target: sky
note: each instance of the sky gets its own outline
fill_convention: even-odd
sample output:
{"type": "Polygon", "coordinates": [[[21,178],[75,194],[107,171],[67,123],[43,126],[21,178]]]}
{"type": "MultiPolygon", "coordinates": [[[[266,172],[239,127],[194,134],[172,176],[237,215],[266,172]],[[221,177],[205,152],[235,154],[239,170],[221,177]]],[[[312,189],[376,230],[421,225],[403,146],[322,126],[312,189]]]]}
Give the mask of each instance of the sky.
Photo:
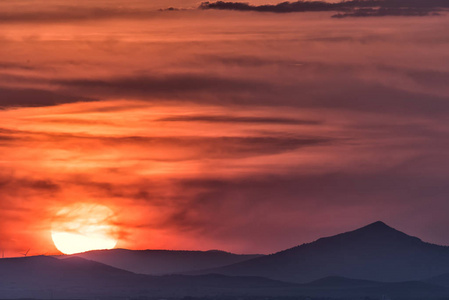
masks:
{"type": "Polygon", "coordinates": [[[7,0],[0,3],[0,245],[6,256],[17,256],[30,249],[30,255],[59,253],[51,239],[52,224],[63,209],[82,203],[106,206],[114,213],[113,223],[116,227],[117,247],[133,249],[219,249],[240,253],[271,253],[381,220],[398,229],[433,243],[449,245],[448,225],[449,111],[449,17],[443,12],[438,15],[331,18],[334,12],[261,13],[256,11],[198,10],[196,1],[65,1],[7,0]],[[178,11],[158,11],[171,6],[184,8],[178,11]]]}

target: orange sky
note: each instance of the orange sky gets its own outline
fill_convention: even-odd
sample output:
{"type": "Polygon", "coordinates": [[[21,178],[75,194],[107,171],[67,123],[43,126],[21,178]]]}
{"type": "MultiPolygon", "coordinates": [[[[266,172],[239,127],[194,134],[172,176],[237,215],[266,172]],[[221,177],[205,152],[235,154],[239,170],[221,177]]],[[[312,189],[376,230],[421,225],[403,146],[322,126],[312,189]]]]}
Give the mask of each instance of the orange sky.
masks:
{"type": "Polygon", "coordinates": [[[119,7],[114,18],[97,19],[80,8],[83,21],[76,12],[47,3],[44,11],[58,11],[58,18],[48,13],[47,19],[38,17],[30,7],[30,15],[21,15],[10,0],[0,4],[10,9],[10,19],[0,22],[0,162],[0,245],[9,257],[30,249],[30,254],[57,253],[50,237],[51,220],[62,207],[78,202],[108,205],[116,214],[120,247],[135,249],[220,249],[238,252],[269,253],[381,219],[398,228],[441,244],[449,244],[449,234],[440,228],[446,227],[448,150],[447,133],[449,49],[446,17],[332,20],[327,13],[290,14],[286,15],[188,10],[173,12],[146,11],[138,18],[119,7]]]}

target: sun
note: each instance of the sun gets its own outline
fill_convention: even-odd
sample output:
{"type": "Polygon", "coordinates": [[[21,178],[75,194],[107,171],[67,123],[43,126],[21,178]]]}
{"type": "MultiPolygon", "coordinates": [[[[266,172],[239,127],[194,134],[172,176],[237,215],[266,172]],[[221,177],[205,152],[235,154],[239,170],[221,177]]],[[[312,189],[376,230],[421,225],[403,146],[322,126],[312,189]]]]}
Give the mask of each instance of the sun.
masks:
{"type": "Polygon", "coordinates": [[[61,209],[56,215],[52,223],[51,236],[56,248],[61,252],[65,254],[73,254],[92,250],[111,249],[115,247],[117,243],[117,229],[115,223],[115,213],[107,206],[95,204],[77,203],[77,204],[61,209]]]}

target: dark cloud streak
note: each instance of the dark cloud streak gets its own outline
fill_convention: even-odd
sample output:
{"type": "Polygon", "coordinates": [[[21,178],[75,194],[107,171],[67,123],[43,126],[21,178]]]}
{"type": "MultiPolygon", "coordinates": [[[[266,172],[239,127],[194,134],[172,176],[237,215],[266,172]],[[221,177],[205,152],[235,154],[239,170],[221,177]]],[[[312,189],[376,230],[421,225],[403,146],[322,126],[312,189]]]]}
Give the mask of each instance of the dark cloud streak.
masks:
{"type": "MultiPolygon", "coordinates": [[[[367,82],[356,77],[357,73],[334,76],[349,68],[345,66],[337,67],[313,66],[310,70],[324,75],[318,79],[308,80],[306,79],[292,83],[286,82],[270,82],[249,78],[231,78],[207,73],[197,74],[141,75],[100,79],[79,79],[55,80],[50,83],[58,86],[63,94],[75,94],[81,91],[87,96],[92,95],[97,98],[118,97],[134,97],[138,99],[152,102],[161,101],[160,96],[165,101],[180,100],[201,103],[211,103],[247,105],[252,104],[275,106],[281,105],[308,108],[341,108],[356,111],[363,111],[397,113],[430,114],[440,114],[449,111],[449,104],[447,97],[418,92],[410,91],[374,82],[367,82]],[[326,89],[321,88],[326,85],[326,89]]],[[[435,77],[441,77],[445,74],[435,72],[435,77]]],[[[304,71],[309,70],[304,65],[304,71]]]]}
{"type": "Polygon", "coordinates": [[[195,122],[218,123],[254,123],[277,124],[302,125],[319,125],[323,123],[321,121],[311,120],[304,120],[289,118],[260,117],[249,117],[227,116],[223,115],[219,116],[215,115],[197,115],[195,116],[175,116],[167,117],[156,120],[156,121],[169,122],[195,122]]]}
{"type": "Polygon", "coordinates": [[[95,100],[87,96],[78,96],[74,94],[70,94],[60,93],[52,91],[40,89],[26,88],[10,88],[0,87],[0,107],[10,107],[33,106],[51,106],[64,103],[68,103],[82,101],[93,101],[95,100]]]}
{"type": "Polygon", "coordinates": [[[123,95],[123,91],[127,91],[127,93],[142,94],[152,93],[153,95],[168,94],[179,94],[183,92],[198,91],[213,91],[220,92],[250,90],[256,88],[261,89],[263,85],[261,82],[250,80],[235,79],[212,74],[196,74],[188,73],[186,74],[178,73],[176,74],[161,74],[153,76],[147,75],[141,75],[126,77],[119,77],[107,79],[84,79],[62,80],[54,80],[52,83],[65,87],[73,87],[77,89],[90,89],[94,91],[108,91],[112,95],[123,95]]]}
{"type": "Polygon", "coordinates": [[[432,15],[435,16],[439,15],[438,10],[434,8],[435,9],[415,8],[380,8],[376,9],[372,8],[363,8],[357,9],[352,11],[348,13],[341,13],[331,16],[334,18],[357,17],[371,17],[394,16],[428,16],[432,15]]]}
{"type": "Polygon", "coordinates": [[[0,12],[0,24],[5,23],[56,23],[92,21],[104,20],[121,18],[140,19],[144,19],[153,17],[159,12],[152,10],[146,10],[127,8],[116,9],[118,8],[70,6],[59,6],[55,9],[37,12],[29,11],[0,12]]]}
{"type": "Polygon", "coordinates": [[[345,1],[334,3],[319,1],[308,1],[284,2],[273,5],[261,5],[257,6],[239,2],[226,2],[222,1],[212,2],[204,2],[200,5],[200,9],[210,9],[229,10],[246,11],[267,12],[280,13],[303,12],[341,11],[347,13],[335,15],[335,17],[357,16],[361,17],[366,16],[381,16],[385,15],[406,16],[423,16],[428,15],[440,8],[449,8],[449,2],[442,0],[431,0],[427,1],[411,0],[355,0],[353,1],[345,1]],[[378,9],[371,9],[379,7],[378,9]]]}

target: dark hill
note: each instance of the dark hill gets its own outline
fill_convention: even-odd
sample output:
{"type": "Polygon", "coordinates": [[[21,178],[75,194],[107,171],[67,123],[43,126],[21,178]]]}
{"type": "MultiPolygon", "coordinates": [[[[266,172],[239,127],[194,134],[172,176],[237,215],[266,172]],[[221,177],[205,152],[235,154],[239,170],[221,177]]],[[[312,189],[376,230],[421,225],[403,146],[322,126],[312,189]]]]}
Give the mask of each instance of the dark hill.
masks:
{"type": "Polygon", "coordinates": [[[250,276],[256,275],[278,280],[294,282],[308,282],[329,276],[338,276],[378,281],[391,282],[419,280],[423,278],[429,278],[449,271],[449,248],[423,242],[419,238],[413,237],[392,228],[382,222],[376,222],[362,228],[349,232],[325,238],[270,255],[220,268],[204,271],[229,275],[250,276]]]}

